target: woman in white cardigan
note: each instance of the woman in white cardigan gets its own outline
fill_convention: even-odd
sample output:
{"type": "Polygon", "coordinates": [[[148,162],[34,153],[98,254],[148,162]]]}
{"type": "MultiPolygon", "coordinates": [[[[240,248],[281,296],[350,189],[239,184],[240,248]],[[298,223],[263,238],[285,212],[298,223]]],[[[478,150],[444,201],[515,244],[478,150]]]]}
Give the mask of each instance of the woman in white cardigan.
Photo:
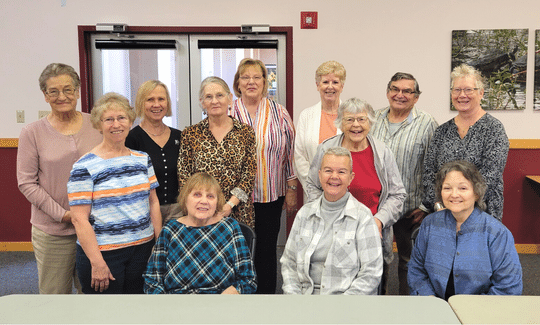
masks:
{"type": "Polygon", "coordinates": [[[343,65],[335,61],[327,61],[320,65],[316,71],[315,77],[317,89],[320,94],[321,101],[313,106],[303,110],[300,115],[296,131],[294,163],[297,175],[303,187],[305,187],[308,174],[311,162],[316,152],[317,146],[326,139],[342,132],[334,126],[334,121],[337,116],[337,110],[341,102],[340,95],[343,89],[346,78],[346,71],[343,65]]]}

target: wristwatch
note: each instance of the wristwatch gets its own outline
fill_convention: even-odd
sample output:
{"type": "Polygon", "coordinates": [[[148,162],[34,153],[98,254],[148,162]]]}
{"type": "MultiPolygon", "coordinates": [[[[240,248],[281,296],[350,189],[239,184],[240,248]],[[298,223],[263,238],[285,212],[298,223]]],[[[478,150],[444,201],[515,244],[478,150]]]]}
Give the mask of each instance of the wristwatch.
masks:
{"type": "Polygon", "coordinates": [[[292,185],[287,185],[287,188],[295,191],[297,190],[297,186],[294,185],[290,186],[292,185]]]}

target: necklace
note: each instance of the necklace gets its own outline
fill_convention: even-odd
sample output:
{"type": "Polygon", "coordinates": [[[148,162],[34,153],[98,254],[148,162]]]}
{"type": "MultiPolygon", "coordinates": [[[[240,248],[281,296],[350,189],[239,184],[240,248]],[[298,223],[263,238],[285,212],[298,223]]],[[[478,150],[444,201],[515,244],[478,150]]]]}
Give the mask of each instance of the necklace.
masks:
{"type": "Polygon", "coordinates": [[[155,134],[151,133],[147,128],[141,126],[145,132],[153,136],[157,137],[163,135],[167,129],[165,125],[166,124],[162,124],[162,129],[164,129],[160,132],[162,133],[155,134]]]}

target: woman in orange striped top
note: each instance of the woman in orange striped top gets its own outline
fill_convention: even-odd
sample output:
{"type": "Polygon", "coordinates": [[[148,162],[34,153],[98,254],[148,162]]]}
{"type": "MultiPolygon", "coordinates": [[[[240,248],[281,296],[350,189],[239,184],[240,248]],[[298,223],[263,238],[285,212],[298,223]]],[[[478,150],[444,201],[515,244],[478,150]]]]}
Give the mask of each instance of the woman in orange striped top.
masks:
{"type": "Polygon", "coordinates": [[[92,125],[103,134],[103,142],[82,157],[74,164],[68,184],[68,196],[78,241],[76,266],[83,293],[117,293],[142,294],[144,282],[142,274],[145,270],[154,242],[161,229],[161,213],[156,191],[158,184],[151,161],[146,153],[128,149],[124,144],[135,116],[126,98],[118,94],[108,93],[98,100],[91,114],[92,125]]]}
{"type": "Polygon", "coordinates": [[[233,88],[238,99],[232,103],[231,116],[253,127],[256,137],[257,170],[254,189],[255,229],[257,240],[255,255],[255,266],[258,278],[258,286],[257,293],[266,294],[275,294],[277,265],[276,254],[277,238],[280,226],[281,212],[285,202],[287,213],[292,214],[296,212],[297,199],[296,194],[297,178],[293,170],[294,142],[295,133],[292,120],[285,108],[271,99],[266,98],[268,91],[268,85],[267,70],[263,62],[249,58],[241,60],[235,75],[233,88]]]}

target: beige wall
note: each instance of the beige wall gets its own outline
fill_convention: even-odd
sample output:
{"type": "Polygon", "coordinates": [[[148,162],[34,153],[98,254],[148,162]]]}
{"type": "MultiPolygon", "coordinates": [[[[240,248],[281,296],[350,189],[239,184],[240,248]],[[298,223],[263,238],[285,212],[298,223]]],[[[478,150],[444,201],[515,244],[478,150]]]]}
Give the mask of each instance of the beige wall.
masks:
{"type": "MultiPolygon", "coordinates": [[[[136,26],[154,25],[173,26],[236,26],[253,23],[269,24],[273,26],[294,26],[294,114],[297,118],[301,110],[317,102],[319,97],[314,84],[314,71],[321,62],[332,59],[340,61],[347,69],[348,77],[342,98],[357,97],[364,98],[376,108],[386,106],[385,85],[395,71],[410,72],[416,76],[423,92],[417,106],[429,112],[441,123],[455,115],[448,109],[451,30],[461,29],[528,28],[532,44],[535,29],[540,29],[540,2],[536,0],[505,1],[501,0],[413,0],[406,2],[390,0],[342,0],[332,1],[310,0],[294,1],[288,0],[262,1],[251,0],[223,1],[161,0],[152,2],[139,0],[0,0],[0,80],[2,93],[0,138],[18,137],[23,124],[16,124],[16,110],[24,108],[27,123],[37,120],[37,111],[49,109],[38,87],[37,78],[44,67],[51,62],[63,62],[79,68],[77,25],[94,25],[99,22],[118,22],[136,26]],[[299,29],[300,11],[318,11],[319,30],[299,29]]],[[[528,73],[527,104],[525,111],[496,112],[492,114],[504,122],[509,138],[539,138],[540,112],[532,112],[532,85],[533,75],[528,73]]],[[[534,63],[530,47],[529,72],[534,63]]]]}

